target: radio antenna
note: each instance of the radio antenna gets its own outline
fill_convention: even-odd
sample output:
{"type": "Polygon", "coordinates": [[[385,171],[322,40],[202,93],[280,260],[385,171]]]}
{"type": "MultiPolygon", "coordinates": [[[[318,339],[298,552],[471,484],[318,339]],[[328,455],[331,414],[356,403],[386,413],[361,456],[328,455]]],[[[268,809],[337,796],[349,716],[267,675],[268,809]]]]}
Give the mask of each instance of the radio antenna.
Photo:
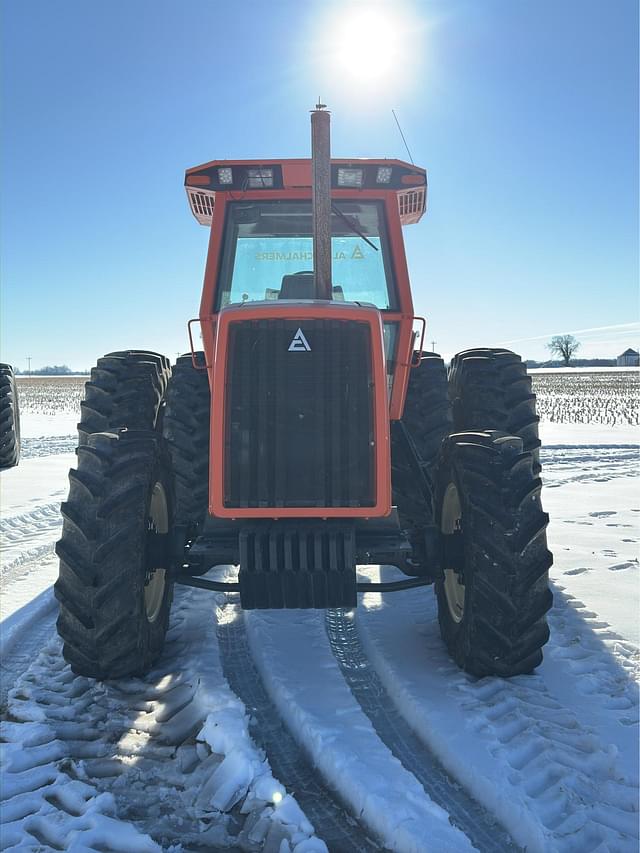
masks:
{"type": "Polygon", "coordinates": [[[392,113],[403,141],[412,165],[415,165],[413,158],[410,151],[404,135],[397,117],[395,110],[392,109],[392,113]]]}

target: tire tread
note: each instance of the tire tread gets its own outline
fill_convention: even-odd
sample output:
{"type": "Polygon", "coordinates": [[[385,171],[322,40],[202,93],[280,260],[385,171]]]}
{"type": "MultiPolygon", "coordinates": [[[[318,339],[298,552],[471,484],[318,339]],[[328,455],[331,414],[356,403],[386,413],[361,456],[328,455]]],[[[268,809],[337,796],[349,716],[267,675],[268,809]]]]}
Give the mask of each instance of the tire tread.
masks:
{"type": "Polygon", "coordinates": [[[448,482],[456,482],[462,505],[462,527],[465,538],[465,609],[461,623],[455,623],[449,612],[443,579],[436,583],[441,634],[453,658],[465,670],[476,676],[496,675],[506,677],[531,672],[542,660],[542,647],[548,638],[546,614],[552,605],[552,594],[548,584],[548,573],[553,558],[546,546],[547,515],[541,509],[539,480],[534,474],[533,452],[523,451],[521,438],[493,431],[452,434],[445,444],[441,460],[438,505],[440,509],[448,482]]]}

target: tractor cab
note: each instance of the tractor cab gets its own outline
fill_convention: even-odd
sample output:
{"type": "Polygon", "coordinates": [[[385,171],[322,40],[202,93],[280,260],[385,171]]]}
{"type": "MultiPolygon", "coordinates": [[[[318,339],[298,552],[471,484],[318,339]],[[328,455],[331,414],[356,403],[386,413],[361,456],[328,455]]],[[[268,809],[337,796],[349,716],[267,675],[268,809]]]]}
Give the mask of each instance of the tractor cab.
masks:
{"type": "MultiPolygon", "coordinates": [[[[187,170],[185,184],[191,211],[199,223],[212,228],[200,317],[206,350],[208,333],[220,312],[232,306],[258,307],[260,303],[299,302],[318,298],[314,272],[313,206],[312,201],[312,160],[215,161],[187,170]]],[[[400,418],[413,342],[413,310],[401,226],[418,222],[426,209],[426,170],[398,160],[364,159],[330,161],[331,288],[328,301],[375,307],[381,316],[391,419],[400,418]]]]}

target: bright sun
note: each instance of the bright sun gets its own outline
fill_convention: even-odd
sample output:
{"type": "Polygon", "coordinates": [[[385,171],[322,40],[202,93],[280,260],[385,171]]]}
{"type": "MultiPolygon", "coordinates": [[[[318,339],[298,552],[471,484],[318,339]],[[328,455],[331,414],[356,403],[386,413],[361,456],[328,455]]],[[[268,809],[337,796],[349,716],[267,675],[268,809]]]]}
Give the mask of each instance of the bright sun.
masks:
{"type": "Polygon", "coordinates": [[[318,90],[328,101],[330,107],[346,100],[353,109],[369,108],[373,102],[378,107],[388,100],[397,104],[400,97],[407,97],[424,75],[425,42],[431,25],[420,11],[416,0],[326,0],[322,14],[315,20],[313,62],[318,90]]]}
{"type": "Polygon", "coordinates": [[[334,57],[338,72],[360,81],[377,81],[391,73],[398,59],[400,34],[398,23],[398,16],[394,14],[392,5],[385,9],[374,7],[359,6],[347,12],[345,16],[339,18],[335,25],[336,39],[334,57]]]}

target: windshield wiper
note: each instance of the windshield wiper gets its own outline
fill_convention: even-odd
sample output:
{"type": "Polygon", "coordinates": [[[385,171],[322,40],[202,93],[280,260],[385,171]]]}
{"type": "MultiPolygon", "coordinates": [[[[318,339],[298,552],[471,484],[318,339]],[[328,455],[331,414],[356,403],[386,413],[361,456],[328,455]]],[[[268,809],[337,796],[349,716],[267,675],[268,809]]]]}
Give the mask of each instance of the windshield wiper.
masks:
{"type": "Polygon", "coordinates": [[[359,236],[370,246],[376,251],[380,249],[370,240],[332,203],[331,208],[332,212],[342,219],[353,232],[359,236]]]}

